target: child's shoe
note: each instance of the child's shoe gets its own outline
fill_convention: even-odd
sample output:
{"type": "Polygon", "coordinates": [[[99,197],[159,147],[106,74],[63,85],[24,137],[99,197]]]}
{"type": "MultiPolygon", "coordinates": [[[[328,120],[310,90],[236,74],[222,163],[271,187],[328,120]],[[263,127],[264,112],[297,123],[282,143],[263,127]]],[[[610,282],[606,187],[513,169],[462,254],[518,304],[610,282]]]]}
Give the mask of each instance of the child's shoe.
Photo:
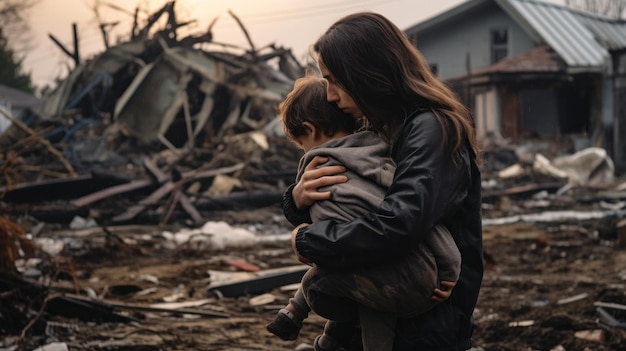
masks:
{"type": "Polygon", "coordinates": [[[302,322],[296,319],[295,315],[287,309],[283,308],[277,314],[274,320],[267,325],[266,329],[271,333],[286,341],[295,340],[299,334],[300,330],[302,327],[302,322]]]}

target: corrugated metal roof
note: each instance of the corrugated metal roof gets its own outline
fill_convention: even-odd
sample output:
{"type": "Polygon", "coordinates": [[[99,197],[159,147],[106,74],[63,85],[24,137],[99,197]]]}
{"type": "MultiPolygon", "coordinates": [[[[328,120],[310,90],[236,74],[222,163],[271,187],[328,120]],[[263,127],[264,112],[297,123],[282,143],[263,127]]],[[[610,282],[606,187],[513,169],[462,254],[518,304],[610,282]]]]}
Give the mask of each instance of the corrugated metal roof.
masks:
{"type": "Polygon", "coordinates": [[[530,0],[501,0],[498,1],[509,14],[524,22],[558,53],[569,66],[580,67],[597,67],[605,65],[609,56],[608,50],[600,42],[595,39],[596,32],[592,32],[575,12],[567,7],[530,0]]]}
{"type": "Polygon", "coordinates": [[[582,23],[593,33],[595,38],[606,48],[610,50],[615,50],[626,49],[626,22],[609,19],[578,12],[574,12],[574,14],[579,20],[582,23]]]}

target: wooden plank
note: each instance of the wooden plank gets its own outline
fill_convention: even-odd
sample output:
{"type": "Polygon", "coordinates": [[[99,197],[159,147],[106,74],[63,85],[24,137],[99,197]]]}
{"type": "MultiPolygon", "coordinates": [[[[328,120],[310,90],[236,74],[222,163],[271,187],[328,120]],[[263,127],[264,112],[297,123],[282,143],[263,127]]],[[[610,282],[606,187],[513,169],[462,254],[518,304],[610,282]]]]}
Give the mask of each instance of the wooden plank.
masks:
{"type": "Polygon", "coordinates": [[[230,316],[228,313],[215,311],[186,308],[177,308],[152,306],[135,304],[116,302],[104,300],[97,300],[77,295],[65,294],[66,297],[73,300],[82,301],[86,303],[110,306],[111,307],[121,309],[128,309],[155,312],[177,313],[184,314],[192,314],[207,317],[229,318],[230,316]]]}

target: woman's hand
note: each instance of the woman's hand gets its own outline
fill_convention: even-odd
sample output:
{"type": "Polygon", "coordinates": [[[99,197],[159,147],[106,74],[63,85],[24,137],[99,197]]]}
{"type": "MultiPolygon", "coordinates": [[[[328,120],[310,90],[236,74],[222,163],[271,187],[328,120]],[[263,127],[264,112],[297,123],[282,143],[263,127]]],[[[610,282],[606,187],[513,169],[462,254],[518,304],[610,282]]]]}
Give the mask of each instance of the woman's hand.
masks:
{"type": "Polygon", "coordinates": [[[303,223],[299,225],[292,231],[291,240],[291,242],[292,248],[299,262],[312,266],[314,263],[299,254],[296,247],[296,243],[295,238],[296,240],[296,234],[298,233],[299,229],[308,225],[307,223],[303,223]]]}
{"type": "Polygon", "coordinates": [[[320,166],[328,161],[328,158],[316,156],[306,167],[299,182],[294,187],[292,191],[292,197],[297,208],[301,209],[309,207],[316,201],[330,199],[331,195],[331,191],[319,192],[316,189],[325,186],[344,183],[348,180],[346,176],[338,174],[346,171],[345,167],[339,165],[329,166],[320,166]]]}
{"type": "Polygon", "coordinates": [[[442,302],[448,299],[451,295],[452,291],[456,284],[456,282],[448,281],[442,281],[441,284],[445,289],[442,289],[436,288],[432,296],[432,299],[437,302],[442,302]]]}

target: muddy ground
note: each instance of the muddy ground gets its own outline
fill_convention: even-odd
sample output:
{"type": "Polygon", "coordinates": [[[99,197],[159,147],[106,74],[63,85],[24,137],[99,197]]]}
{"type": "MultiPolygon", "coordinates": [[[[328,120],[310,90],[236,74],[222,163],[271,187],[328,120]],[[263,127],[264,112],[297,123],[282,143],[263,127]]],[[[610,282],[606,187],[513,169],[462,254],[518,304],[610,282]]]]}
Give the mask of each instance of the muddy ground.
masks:
{"type": "MultiPolygon", "coordinates": [[[[98,322],[94,311],[71,318],[66,316],[67,306],[27,317],[38,321],[29,327],[20,343],[22,350],[33,350],[36,346],[56,342],[64,343],[73,350],[292,350],[302,343],[308,343],[322,331],[323,319],[313,314],[306,322],[298,340],[291,342],[282,341],[268,333],[264,326],[292,294],[293,290],[271,289],[268,300],[257,305],[254,299],[258,294],[238,297],[220,297],[206,291],[211,279],[208,270],[234,271],[241,270],[225,263],[228,258],[238,258],[264,269],[298,265],[286,240],[276,240],[248,247],[219,250],[203,245],[182,245],[174,248],[160,235],[162,231],[176,229],[150,226],[121,226],[84,230],[41,230],[40,238],[64,238],[64,250],[53,259],[59,274],[49,283],[56,292],[77,293],[83,296],[91,295],[104,302],[145,306],[166,301],[205,301],[203,306],[192,306],[189,310],[224,313],[227,317],[168,313],[115,306],[112,313],[132,318],[131,322],[98,322]]],[[[519,223],[484,226],[484,243],[487,267],[475,317],[475,347],[487,350],[626,350],[626,338],[623,328],[600,328],[595,301],[626,304],[626,250],[616,248],[616,217],[582,221],[563,221],[548,223],[519,223]],[[588,340],[575,335],[581,331],[595,331],[603,337],[598,340],[588,340]]],[[[289,227],[278,206],[255,210],[215,212],[210,220],[220,220],[255,231],[258,236],[288,233],[289,227]]],[[[503,211],[500,202],[485,206],[485,218],[503,217],[512,210],[503,211]]],[[[13,349],[19,334],[1,338],[5,350],[13,349]]],[[[538,212],[563,208],[527,209],[526,212],[538,212]]],[[[570,203],[568,209],[586,210],[584,205],[574,209],[570,203]]]]}

